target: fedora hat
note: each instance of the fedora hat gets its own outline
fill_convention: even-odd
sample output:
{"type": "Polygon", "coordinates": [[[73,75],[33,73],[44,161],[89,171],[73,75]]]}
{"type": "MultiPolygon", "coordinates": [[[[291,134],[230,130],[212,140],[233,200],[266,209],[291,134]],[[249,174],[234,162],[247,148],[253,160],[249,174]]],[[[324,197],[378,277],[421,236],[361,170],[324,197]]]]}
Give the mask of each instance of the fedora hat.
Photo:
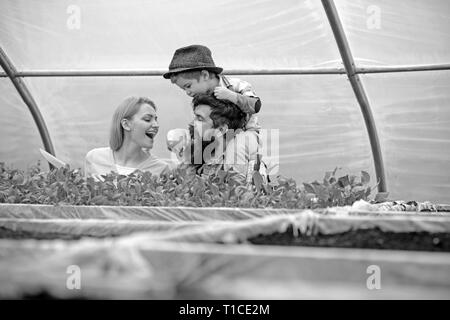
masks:
{"type": "Polygon", "coordinates": [[[169,79],[172,74],[190,70],[207,70],[219,74],[223,71],[223,68],[217,67],[215,66],[210,49],[205,46],[201,45],[192,45],[183,47],[176,50],[169,66],[169,71],[163,74],[164,79],[169,79]]]}

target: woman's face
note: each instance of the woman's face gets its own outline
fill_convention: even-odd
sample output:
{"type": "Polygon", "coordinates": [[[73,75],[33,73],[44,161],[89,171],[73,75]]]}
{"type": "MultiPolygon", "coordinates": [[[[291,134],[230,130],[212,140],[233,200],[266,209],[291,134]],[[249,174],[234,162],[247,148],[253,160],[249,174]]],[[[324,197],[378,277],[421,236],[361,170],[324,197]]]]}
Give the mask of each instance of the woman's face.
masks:
{"type": "Polygon", "coordinates": [[[151,106],[147,104],[142,104],[138,112],[134,115],[129,123],[129,135],[131,140],[138,145],[143,148],[152,148],[153,144],[154,138],[158,132],[159,128],[158,120],[155,109],[151,106]]]}

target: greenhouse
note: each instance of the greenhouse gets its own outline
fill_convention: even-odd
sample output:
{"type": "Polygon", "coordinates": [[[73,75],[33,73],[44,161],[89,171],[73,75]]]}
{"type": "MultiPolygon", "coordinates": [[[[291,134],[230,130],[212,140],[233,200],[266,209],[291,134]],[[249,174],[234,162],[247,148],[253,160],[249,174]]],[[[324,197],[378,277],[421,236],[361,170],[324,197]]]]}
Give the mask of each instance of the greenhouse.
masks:
{"type": "Polygon", "coordinates": [[[64,299],[449,299],[450,289],[450,3],[446,0],[373,0],[195,1],[95,0],[46,1],[5,0],[0,5],[0,300],[47,296],[64,299]],[[87,155],[92,149],[110,146],[112,116],[123,100],[130,96],[151,98],[159,127],[151,137],[151,156],[165,163],[175,163],[166,140],[176,130],[186,130],[201,102],[172,78],[179,70],[166,77],[176,56],[177,49],[192,45],[206,46],[225,77],[240,79],[255,91],[261,107],[256,112],[264,137],[262,159],[268,174],[261,181],[257,166],[246,185],[231,171],[189,176],[186,170],[170,166],[174,171],[162,175],[146,172],[104,175],[100,181],[86,175],[87,155]]]}

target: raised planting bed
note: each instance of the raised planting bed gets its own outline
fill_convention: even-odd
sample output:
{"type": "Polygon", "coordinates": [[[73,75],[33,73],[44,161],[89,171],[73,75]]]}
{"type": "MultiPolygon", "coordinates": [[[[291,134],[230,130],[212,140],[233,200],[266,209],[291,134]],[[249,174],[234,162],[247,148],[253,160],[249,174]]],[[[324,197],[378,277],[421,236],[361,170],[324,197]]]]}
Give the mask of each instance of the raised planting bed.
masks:
{"type": "Polygon", "coordinates": [[[237,243],[244,243],[260,245],[376,249],[431,251],[450,252],[450,214],[441,212],[409,214],[395,212],[358,212],[343,208],[333,208],[319,211],[271,210],[253,209],[254,211],[213,208],[209,212],[204,208],[198,211],[192,208],[141,208],[125,207],[120,209],[112,207],[66,207],[19,205],[2,205],[0,215],[0,239],[69,240],[75,241],[84,238],[104,238],[125,236],[136,233],[144,233],[155,239],[189,242],[211,242],[220,244],[237,243]],[[56,219],[60,213],[65,219],[56,219]],[[88,219],[90,214],[97,219],[88,219]],[[171,215],[174,220],[167,220],[171,215]]]}
{"type": "MultiPolygon", "coordinates": [[[[66,299],[90,298],[175,299],[394,299],[446,299],[450,294],[450,254],[446,252],[407,250],[389,250],[325,247],[287,246],[273,242],[268,245],[253,245],[250,240],[261,235],[290,234],[294,238],[306,238],[313,239],[324,236],[335,236],[348,233],[350,242],[358,238],[351,233],[358,232],[364,235],[378,229],[381,234],[424,233],[438,236],[450,233],[450,215],[445,212],[394,212],[360,211],[342,207],[315,211],[213,208],[77,207],[18,205],[0,205],[0,225],[7,239],[0,239],[0,298],[43,298],[50,297],[66,299]],[[79,266],[82,271],[82,290],[66,290],[67,268],[72,265],[79,266]],[[367,282],[372,266],[379,267],[381,274],[381,290],[368,289],[367,282]]],[[[445,247],[449,240],[439,238],[445,247]]]]}

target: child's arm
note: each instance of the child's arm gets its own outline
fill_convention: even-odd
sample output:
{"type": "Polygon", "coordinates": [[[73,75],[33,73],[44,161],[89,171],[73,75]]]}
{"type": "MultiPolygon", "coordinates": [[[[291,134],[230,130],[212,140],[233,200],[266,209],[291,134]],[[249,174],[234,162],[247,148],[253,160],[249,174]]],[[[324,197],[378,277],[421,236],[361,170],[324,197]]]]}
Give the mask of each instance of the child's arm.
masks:
{"type": "Polygon", "coordinates": [[[226,87],[222,86],[216,87],[214,91],[216,98],[228,100],[236,104],[243,112],[251,115],[260,111],[261,106],[261,102],[258,96],[254,93],[252,86],[248,82],[235,78],[226,78],[226,87]]]}
{"type": "Polygon", "coordinates": [[[261,103],[259,98],[235,92],[229,89],[222,87],[216,87],[214,91],[215,96],[217,99],[226,100],[230,101],[237,105],[244,113],[251,114],[258,113],[261,107],[261,103]]]}

